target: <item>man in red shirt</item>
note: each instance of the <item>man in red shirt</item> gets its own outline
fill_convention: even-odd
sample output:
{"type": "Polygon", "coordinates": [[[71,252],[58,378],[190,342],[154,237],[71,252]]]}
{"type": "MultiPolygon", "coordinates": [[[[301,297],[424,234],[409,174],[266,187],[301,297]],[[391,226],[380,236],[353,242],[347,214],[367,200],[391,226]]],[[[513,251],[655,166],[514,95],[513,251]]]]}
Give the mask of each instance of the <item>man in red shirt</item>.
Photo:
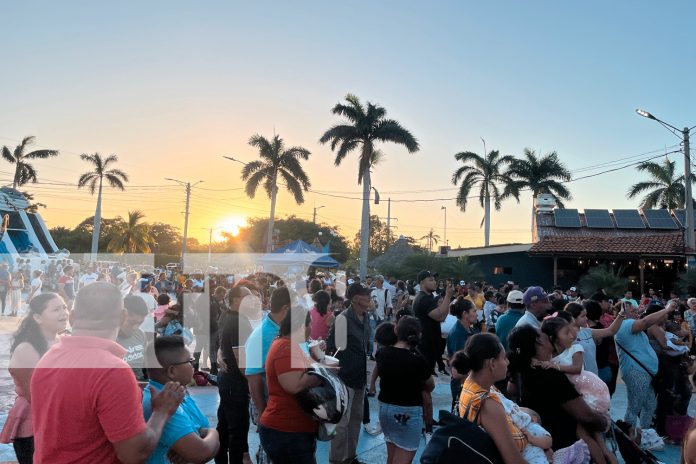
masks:
{"type": "Polygon", "coordinates": [[[169,382],[159,394],[151,390],[153,415],[145,423],[141,403],[142,395],[132,371],[122,358],[126,351],[115,342],[121,323],[126,316],[120,291],[116,286],[105,282],[97,282],[82,289],[77,295],[73,311],[70,316],[74,336],[64,337],[45,354],[36,367],[31,381],[32,403],[32,416],[35,440],[34,462],[38,464],[116,463],[130,464],[143,463],[156,447],[164,426],[184,398],[184,388],[177,382],[169,382]]]}

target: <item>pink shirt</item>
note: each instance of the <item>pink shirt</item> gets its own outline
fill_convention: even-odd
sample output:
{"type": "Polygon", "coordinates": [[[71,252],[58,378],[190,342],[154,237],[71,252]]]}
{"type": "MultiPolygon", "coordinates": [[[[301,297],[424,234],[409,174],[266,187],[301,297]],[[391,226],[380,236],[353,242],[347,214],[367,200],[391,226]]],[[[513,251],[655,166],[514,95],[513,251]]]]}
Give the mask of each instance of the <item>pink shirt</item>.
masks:
{"type": "Polygon", "coordinates": [[[167,305],[157,305],[155,310],[154,313],[155,321],[157,322],[165,315],[166,311],[169,307],[168,303],[167,305]]]}
{"type": "Polygon", "coordinates": [[[115,342],[104,338],[81,336],[64,337],[45,354],[35,368],[31,383],[32,409],[35,443],[34,463],[38,464],[47,463],[67,464],[72,463],[119,463],[112,443],[132,438],[146,429],[141,403],[142,395],[132,371],[122,358],[127,351],[115,342]]]}
{"type": "Polygon", "coordinates": [[[327,340],[328,336],[329,328],[326,323],[326,321],[330,314],[330,311],[327,310],[326,314],[323,317],[314,306],[310,311],[311,323],[311,335],[310,335],[313,340],[327,340]]]}

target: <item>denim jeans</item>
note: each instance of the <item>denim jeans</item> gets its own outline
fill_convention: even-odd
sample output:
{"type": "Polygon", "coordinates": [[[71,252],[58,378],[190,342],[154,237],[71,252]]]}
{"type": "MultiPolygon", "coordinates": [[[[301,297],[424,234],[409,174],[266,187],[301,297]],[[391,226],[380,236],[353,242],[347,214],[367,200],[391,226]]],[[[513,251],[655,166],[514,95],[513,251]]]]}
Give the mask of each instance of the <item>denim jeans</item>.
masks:
{"type": "Polygon", "coordinates": [[[316,464],[316,434],[311,433],[291,432],[284,432],[269,428],[259,425],[258,430],[261,444],[273,464],[316,464]]]}

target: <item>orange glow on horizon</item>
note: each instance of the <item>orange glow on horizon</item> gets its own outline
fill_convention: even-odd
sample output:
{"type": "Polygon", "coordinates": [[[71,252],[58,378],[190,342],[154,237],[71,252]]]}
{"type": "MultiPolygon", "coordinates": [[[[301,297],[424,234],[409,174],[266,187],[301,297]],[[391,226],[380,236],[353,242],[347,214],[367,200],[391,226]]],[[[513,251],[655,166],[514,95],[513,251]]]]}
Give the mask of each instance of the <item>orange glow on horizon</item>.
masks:
{"type": "Polygon", "coordinates": [[[245,227],[247,223],[245,218],[238,216],[233,216],[231,217],[227,217],[218,222],[216,226],[217,230],[214,232],[213,237],[215,241],[221,241],[225,240],[223,233],[229,234],[235,237],[239,234],[241,228],[245,227]]]}

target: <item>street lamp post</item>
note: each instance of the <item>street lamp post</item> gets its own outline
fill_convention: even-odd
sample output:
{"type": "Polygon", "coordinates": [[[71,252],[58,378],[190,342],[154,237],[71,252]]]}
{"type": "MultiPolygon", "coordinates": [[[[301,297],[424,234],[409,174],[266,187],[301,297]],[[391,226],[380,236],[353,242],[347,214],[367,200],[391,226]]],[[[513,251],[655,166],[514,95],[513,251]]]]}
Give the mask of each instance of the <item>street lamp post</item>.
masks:
{"type": "Polygon", "coordinates": [[[446,250],[448,245],[447,238],[447,207],[442,205],[441,210],[444,210],[444,240],[445,248],[446,250]]]}
{"type": "Polygon", "coordinates": [[[656,121],[682,139],[684,147],[683,147],[685,170],[685,204],[686,208],[685,219],[685,226],[686,244],[687,252],[691,257],[687,256],[688,269],[692,270],[696,267],[696,263],[693,258],[693,254],[696,247],[696,240],[694,226],[694,214],[692,190],[691,180],[690,139],[690,131],[696,127],[694,126],[690,128],[686,127],[679,129],[674,126],[659,119],[647,111],[640,109],[636,109],[636,113],[642,116],[656,121]]]}

